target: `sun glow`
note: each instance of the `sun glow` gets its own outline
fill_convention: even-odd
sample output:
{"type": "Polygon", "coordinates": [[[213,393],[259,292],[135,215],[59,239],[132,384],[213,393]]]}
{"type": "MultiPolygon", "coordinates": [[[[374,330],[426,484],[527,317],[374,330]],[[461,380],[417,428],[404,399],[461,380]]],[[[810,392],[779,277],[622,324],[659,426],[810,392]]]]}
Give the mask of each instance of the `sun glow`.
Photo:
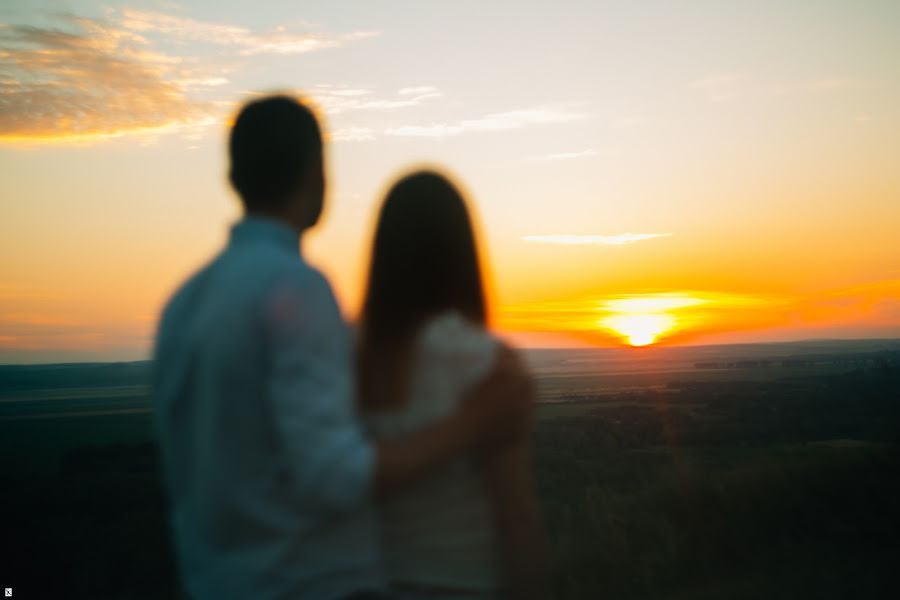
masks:
{"type": "Polygon", "coordinates": [[[610,313],[598,321],[599,326],[616,334],[632,346],[646,346],[657,342],[662,336],[676,327],[679,321],[671,312],[695,307],[706,304],[709,300],[690,295],[670,293],[626,296],[608,299],[601,303],[600,310],[610,313]]]}
{"type": "Polygon", "coordinates": [[[606,317],[600,320],[600,326],[609,329],[620,335],[632,346],[644,346],[652,344],[664,333],[675,326],[676,320],[673,316],[666,314],[625,314],[606,317]]]}
{"type": "Polygon", "coordinates": [[[603,303],[603,308],[611,312],[633,314],[661,313],[665,311],[696,306],[707,302],[707,300],[694,297],[669,294],[660,294],[644,296],[633,296],[608,300],[603,303]]]}

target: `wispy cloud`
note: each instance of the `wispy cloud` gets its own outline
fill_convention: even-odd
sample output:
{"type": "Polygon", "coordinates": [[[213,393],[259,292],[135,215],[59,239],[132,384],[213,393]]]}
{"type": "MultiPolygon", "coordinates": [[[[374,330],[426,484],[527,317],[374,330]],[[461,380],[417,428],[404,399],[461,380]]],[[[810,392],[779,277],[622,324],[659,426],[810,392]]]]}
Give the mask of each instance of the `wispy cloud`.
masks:
{"type": "Polygon", "coordinates": [[[195,125],[210,118],[210,104],[189,100],[188,95],[193,86],[203,86],[201,73],[182,59],[154,51],[142,36],[99,20],[67,17],[64,30],[26,26],[0,25],[0,133],[0,141],[49,141],[91,139],[195,125]]]}
{"type": "Polygon", "coordinates": [[[568,245],[623,245],[645,240],[671,236],[673,233],[622,233],[611,235],[582,235],[564,234],[523,236],[521,239],[526,242],[568,245]]]}
{"type": "Polygon", "coordinates": [[[415,87],[405,87],[398,90],[398,94],[402,96],[412,95],[414,96],[418,96],[437,93],[438,91],[436,87],[430,86],[419,86],[415,87]]]}
{"type": "Polygon", "coordinates": [[[298,90],[298,93],[310,98],[314,104],[330,117],[336,117],[340,125],[326,135],[332,142],[351,142],[370,141],[376,139],[376,131],[371,122],[371,116],[365,113],[389,112],[416,107],[428,101],[441,97],[441,92],[433,86],[404,87],[391,94],[384,94],[365,87],[331,84],[320,84],[304,90],[298,90]],[[360,114],[366,116],[360,120],[360,114]]]}
{"type": "Polygon", "coordinates": [[[361,127],[347,127],[334,130],[327,136],[331,141],[340,142],[348,141],[352,142],[365,141],[370,141],[375,139],[375,133],[371,128],[361,127]]]}
{"type": "Polygon", "coordinates": [[[593,149],[585,149],[585,150],[574,152],[567,152],[550,154],[540,157],[543,160],[555,161],[566,160],[570,160],[588,157],[590,156],[594,156],[598,153],[593,149]]]}
{"type": "Polygon", "coordinates": [[[369,111],[390,110],[417,106],[427,101],[441,96],[440,91],[433,87],[401,88],[394,96],[379,96],[372,89],[339,85],[325,84],[320,84],[303,91],[311,97],[330,115],[336,115],[356,111],[369,111]]]}
{"type": "MultiPolygon", "coordinates": [[[[340,46],[376,33],[360,32],[334,35],[318,32],[292,33],[282,28],[270,33],[255,33],[243,27],[197,21],[183,17],[125,9],[109,12],[104,20],[65,15],[56,18],[52,25],[42,27],[0,23],[0,143],[64,143],[113,138],[128,135],[152,136],[177,131],[192,137],[221,120],[231,101],[210,101],[208,91],[229,83],[229,72],[220,65],[202,64],[192,56],[167,53],[159,48],[182,48],[184,41],[204,42],[222,47],[221,56],[269,54],[296,54],[340,46]]],[[[419,96],[402,96],[405,102],[422,101],[419,96]]]]}
{"type": "Polygon", "coordinates": [[[306,25],[314,30],[305,32],[292,32],[281,26],[270,32],[258,33],[241,26],[200,21],[184,17],[149,11],[143,11],[125,8],[121,11],[120,25],[128,30],[139,32],[155,32],[163,34],[167,37],[190,41],[235,47],[241,55],[274,54],[300,54],[338,47],[357,40],[378,36],[381,32],[373,31],[359,31],[342,34],[332,34],[315,31],[315,25],[306,25]]]}
{"type": "Polygon", "coordinates": [[[489,114],[479,118],[463,120],[453,123],[434,123],[423,125],[410,125],[385,129],[385,135],[408,137],[425,137],[440,138],[458,135],[470,132],[483,132],[512,130],[534,125],[564,123],[584,119],[590,115],[579,111],[573,110],[571,106],[542,106],[489,114]]]}

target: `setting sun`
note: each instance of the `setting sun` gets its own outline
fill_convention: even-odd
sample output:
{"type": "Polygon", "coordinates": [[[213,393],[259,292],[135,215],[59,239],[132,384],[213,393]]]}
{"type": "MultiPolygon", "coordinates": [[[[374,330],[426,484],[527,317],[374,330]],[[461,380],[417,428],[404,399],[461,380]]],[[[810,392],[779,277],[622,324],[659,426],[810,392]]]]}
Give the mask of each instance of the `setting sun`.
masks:
{"type": "Polygon", "coordinates": [[[600,320],[600,325],[622,336],[631,346],[645,346],[655,343],[660,335],[673,328],[676,322],[675,318],[667,314],[628,314],[611,316],[600,320]]]}
{"type": "Polygon", "coordinates": [[[687,294],[673,293],[663,293],[626,296],[609,299],[601,303],[600,310],[610,314],[598,320],[598,326],[625,340],[630,346],[645,346],[657,342],[661,336],[674,329],[678,321],[671,312],[707,304],[709,300],[687,294]]]}

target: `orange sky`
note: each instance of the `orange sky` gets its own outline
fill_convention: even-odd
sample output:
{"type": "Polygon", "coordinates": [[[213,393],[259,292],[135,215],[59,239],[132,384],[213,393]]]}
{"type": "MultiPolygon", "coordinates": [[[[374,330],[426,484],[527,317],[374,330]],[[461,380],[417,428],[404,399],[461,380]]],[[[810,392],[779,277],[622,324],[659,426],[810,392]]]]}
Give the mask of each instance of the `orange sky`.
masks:
{"type": "Polygon", "coordinates": [[[661,344],[900,336],[900,35],[900,6],[891,3],[763,2],[744,7],[695,4],[675,11],[667,2],[590,4],[566,10],[504,2],[430,4],[387,13],[361,1],[339,9],[330,3],[280,4],[253,14],[199,0],[176,7],[152,2],[136,5],[73,2],[69,17],[40,2],[0,8],[0,198],[0,362],[146,358],[159,308],[176,284],[219,249],[239,209],[225,182],[224,138],[237,103],[262,89],[302,90],[320,106],[330,139],[328,206],[323,223],[305,242],[305,252],[330,278],[349,318],[359,306],[374,215],[391,179],[418,162],[442,166],[462,183],[477,215],[486,263],[490,271],[493,323],[500,332],[525,345],[661,344]]]}

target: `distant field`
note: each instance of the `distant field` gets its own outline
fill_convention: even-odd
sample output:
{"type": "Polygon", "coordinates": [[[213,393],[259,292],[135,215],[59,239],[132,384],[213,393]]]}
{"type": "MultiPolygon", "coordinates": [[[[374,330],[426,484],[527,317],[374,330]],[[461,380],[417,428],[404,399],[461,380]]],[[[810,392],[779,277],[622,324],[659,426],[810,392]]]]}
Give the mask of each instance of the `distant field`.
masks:
{"type": "Polygon", "coordinates": [[[535,350],[527,353],[529,363],[538,378],[539,398],[546,402],[577,398],[581,396],[606,394],[627,390],[659,389],[670,383],[697,380],[763,382],[788,378],[824,376],[848,372],[877,362],[880,356],[895,356],[900,346],[897,340],[856,340],[843,342],[809,342],[669,348],[550,350],[535,350]],[[767,366],[754,366],[754,363],[767,363],[767,366]],[[716,364],[718,368],[710,368],[710,363],[716,364]]]}
{"type": "Polygon", "coordinates": [[[149,390],[149,367],[147,363],[28,366],[0,366],[0,455],[5,473],[42,473],[56,469],[66,451],[85,446],[148,442],[154,439],[149,390]]]}
{"type": "MultiPolygon", "coordinates": [[[[537,480],[555,564],[553,598],[565,599],[862,598],[893,597],[895,568],[900,559],[900,341],[880,340],[645,350],[553,350],[528,352],[542,396],[534,438],[537,480]]],[[[54,597],[180,598],[167,533],[149,392],[147,362],[97,365],[0,366],[0,455],[5,485],[0,504],[8,523],[2,544],[7,560],[0,570],[54,597]]]]}

